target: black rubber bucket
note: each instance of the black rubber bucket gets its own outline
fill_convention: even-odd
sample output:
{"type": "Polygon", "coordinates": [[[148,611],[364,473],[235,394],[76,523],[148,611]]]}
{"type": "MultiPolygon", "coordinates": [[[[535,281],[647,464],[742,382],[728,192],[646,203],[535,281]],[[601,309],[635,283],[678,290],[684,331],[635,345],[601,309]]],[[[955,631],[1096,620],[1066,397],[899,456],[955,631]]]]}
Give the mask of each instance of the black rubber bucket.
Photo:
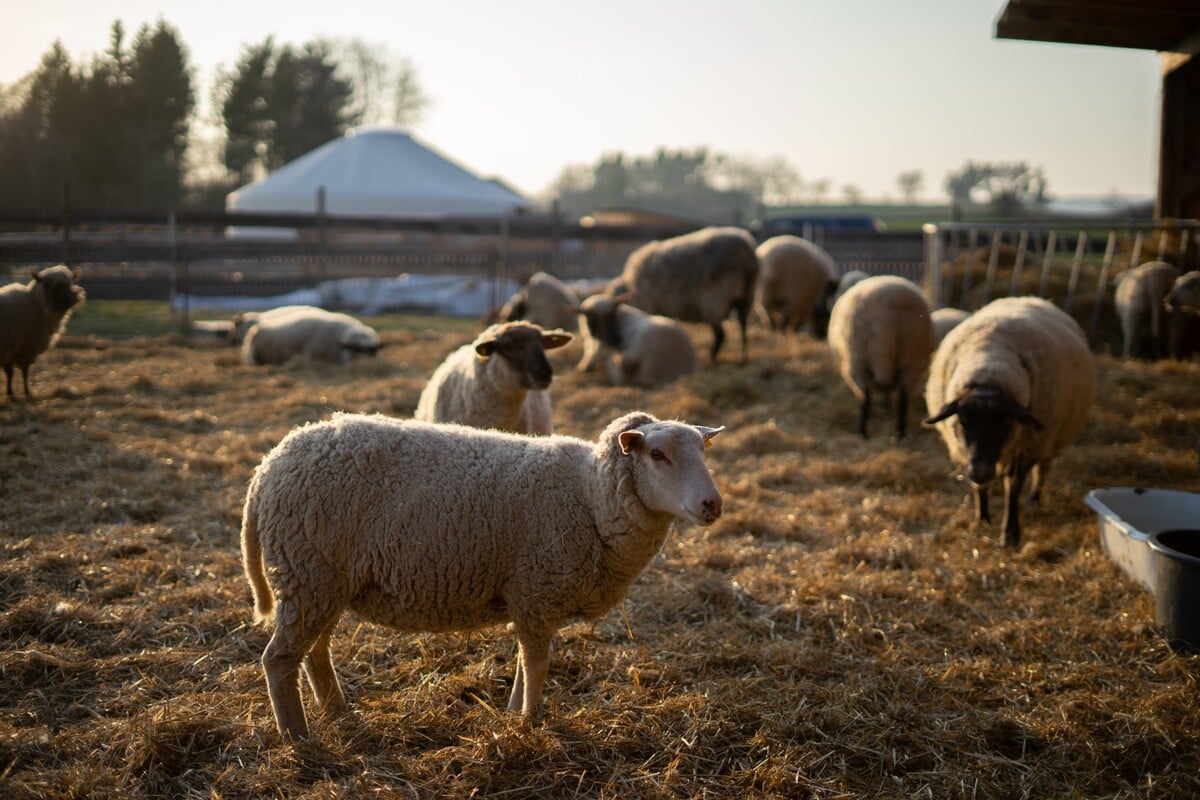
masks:
{"type": "Polygon", "coordinates": [[[1155,597],[1156,603],[1156,622],[1162,629],[1163,635],[1174,648],[1200,650],[1200,529],[1175,529],[1156,532],[1149,535],[1148,544],[1154,553],[1156,581],[1155,597]]]}

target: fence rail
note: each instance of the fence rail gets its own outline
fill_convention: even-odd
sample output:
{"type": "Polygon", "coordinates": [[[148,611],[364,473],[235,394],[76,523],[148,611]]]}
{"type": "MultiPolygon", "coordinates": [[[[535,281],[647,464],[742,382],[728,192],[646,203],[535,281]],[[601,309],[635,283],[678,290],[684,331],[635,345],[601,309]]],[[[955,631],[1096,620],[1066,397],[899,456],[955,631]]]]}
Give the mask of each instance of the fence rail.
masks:
{"type": "Polygon", "coordinates": [[[941,223],[924,225],[925,289],[934,307],[955,306],[971,312],[999,296],[1034,295],[1055,301],[1093,334],[1102,327],[1103,318],[1112,315],[1110,296],[1114,277],[1125,270],[1152,260],[1164,260],[1183,271],[1200,269],[1200,220],[1177,220],[1142,223],[1099,221],[1094,222],[1002,224],[941,223]]]}

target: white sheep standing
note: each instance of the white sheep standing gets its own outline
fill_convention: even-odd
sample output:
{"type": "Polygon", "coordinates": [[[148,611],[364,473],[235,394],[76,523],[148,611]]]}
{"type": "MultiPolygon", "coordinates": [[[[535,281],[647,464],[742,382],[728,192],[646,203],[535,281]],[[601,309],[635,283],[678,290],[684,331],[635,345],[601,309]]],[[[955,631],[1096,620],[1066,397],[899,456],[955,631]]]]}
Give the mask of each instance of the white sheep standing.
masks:
{"type": "Polygon", "coordinates": [[[239,328],[245,331],[242,343],[242,361],[250,365],[278,365],[295,356],[303,355],[315,360],[345,365],[356,354],[375,355],[382,345],[378,334],[370,327],[349,315],[309,306],[286,306],[234,321],[234,336],[239,336],[239,328]]]}
{"type": "Polygon", "coordinates": [[[1031,499],[1037,503],[1052,461],[1065,446],[1075,441],[1082,429],[1096,393],[1096,366],[1082,329],[1068,314],[1045,300],[1034,297],[996,299],[949,332],[934,355],[926,388],[927,425],[936,425],[954,462],[964,466],[975,491],[977,522],[990,521],[986,488],[996,475],[1004,475],[1005,497],[1002,544],[1014,547],[1020,544],[1019,497],[1027,475],[1033,475],[1031,499]]]}
{"type": "Polygon", "coordinates": [[[609,379],[615,385],[633,384],[647,386],[670,382],[681,376],[696,371],[698,360],[695,346],[687,331],[674,320],[663,316],[649,314],[609,295],[594,295],[584,300],[578,308],[584,340],[584,355],[579,365],[579,370],[586,371],[601,362],[609,379]]]}
{"type": "Polygon", "coordinates": [[[1167,328],[1164,301],[1180,274],[1178,269],[1166,262],[1154,260],[1122,274],[1118,279],[1114,302],[1123,335],[1123,358],[1139,357],[1158,358],[1167,355],[1167,328]]]}
{"type": "Polygon", "coordinates": [[[86,298],[84,290],[76,284],[82,273],[61,264],[30,273],[32,279],[28,284],[13,283],[0,287],[0,363],[6,375],[6,392],[9,397],[15,397],[12,384],[14,367],[20,367],[25,396],[32,399],[28,381],[28,372],[39,356],[55,344],[65,326],[73,308],[86,298]]]}
{"type": "Polygon", "coordinates": [[[821,310],[831,307],[830,299],[838,289],[838,267],[832,256],[822,247],[801,237],[788,234],[768,238],[756,250],[760,268],[755,308],[772,331],[798,330],[804,324],[811,324],[813,336],[823,339],[827,332],[828,314],[822,314],[821,310]]]}
{"type": "Polygon", "coordinates": [[[970,316],[970,312],[965,310],[951,307],[942,307],[931,312],[931,319],[934,330],[935,344],[940,344],[948,333],[970,316]]]}
{"type": "Polygon", "coordinates": [[[546,272],[537,272],[532,275],[526,283],[501,309],[498,315],[500,321],[526,320],[546,330],[559,329],[571,332],[577,331],[578,319],[576,309],[580,301],[578,294],[558,278],[546,272]]]}
{"type": "Polygon", "coordinates": [[[493,428],[517,433],[552,434],[552,406],[548,389],[553,377],[553,369],[544,351],[564,346],[571,341],[572,335],[561,330],[544,331],[538,326],[523,321],[491,325],[478,335],[475,340],[453,351],[436,369],[420,395],[413,418],[431,422],[454,422],[481,428],[493,428]]]}
{"type": "Polygon", "coordinates": [[[866,438],[872,392],[877,390],[886,394],[896,391],[896,433],[901,437],[906,434],[909,400],[919,394],[934,346],[934,336],[928,303],[918,286],[906,279],[895,276],[873,276],[857,282],[834,305],[830,319],[828,339],[843,378],[861,404],[857,431],[866,438]]]}
{"type": "Polygon", "coordinates": [[[705,447],[721,429],[697,427],[634,411],[611,422],[595,444],[568,436],[530,437],[466,427],[347,414],[292,430],[261,462],[249,483],[241,532],[245,571],[253,592],[256,618],[275,622],[261,660],[277,725],[285,739],[306,736],[309,730],[298,687],[301,663],[320,706],[335,712],[347,705],[330,657],[330,638],[341,614],[349,608],[365,619],[409,631],[458,631],[511,622],[519,645],[509,709],[537,719],[553,634],[571,621],[597,618],[609,611],[660,549],[675,518],[707,527],[722,514],[722,499],[703,460],[705,447]]]}
{"type": "Polygon", "coordinates": [[[610,285],[609,293],[615,296],[628,292],[628,303],[649,313],[667,316],[680,321],[705,323],[711,326],[714,336],[710,358],[715,361],[725,338],[723,322],[732,312],[736,313],[742,336],[742,357],[748,358],[747,321],[754,298],[758,269],[754,238],[744,229],[733,227],[709,227],[683,235],[642,245],[627,258],[622,275],[610,285]]]}

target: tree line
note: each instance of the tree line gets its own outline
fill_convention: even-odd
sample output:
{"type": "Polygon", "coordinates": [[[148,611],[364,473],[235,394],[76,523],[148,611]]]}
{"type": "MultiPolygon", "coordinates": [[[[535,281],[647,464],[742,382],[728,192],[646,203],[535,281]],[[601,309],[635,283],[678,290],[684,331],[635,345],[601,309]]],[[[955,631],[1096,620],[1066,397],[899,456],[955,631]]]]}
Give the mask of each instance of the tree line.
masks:
{"type": "Polygon", "coordinates": [[[198,165],[193,149],[197,117],[195,69],[177,30],[161,19],[153,26],[143,25],[129,41],[121,21],[113,22],[107,50],[85,63],[75,63],[59,41],[54,43],[34,70],[13,85],[0,87],[0,175],[4,175],[0,206],[11,208],[46,208],[62,204],[65,184],[70,186],[70,203],[76,207],[154,209],[221,205],[226,192],[263,175],[364,122],[415,123],[428,104],[410,61],[393,59],[384,48],[356,40],[317,40],[297,46],[267,40],[247,46],[232,69],[218,72],[211,100],[223,143],[215,164],[198,165]]]}
{"type": "MultiPolygon", "coordinates": [[[[129,39],[120,20],[111,25],[108,48],[85,63],[75,63],[59,42],[54,43],[34,70],[13,85],[0,87],[0,208],[47,208],[62,205],[67,184],[75,207],[153,210],[187,207],[220,208],[228,191],[260,177],[365,122],[389,122],[410,127],[418,122],[430,101],[421,88],[414,64],[358,39],[316,40],[297,46],[268,39],[244,47],[235,65],[216,74],[210,102],[219,145],[208,152],[196,147],[197,112],[195,70],[178,31],[161,19],[153,26],[144,25],[129,39]]],[[[596,208],[626,206],[721,222],[744,222],[764,206],[826,202],[833,182],[825,178],[808,181],[783,157],[756,158],[732,156],[706,149],[660,149],[650,155],[607,153],[591,165],[567,165],[550,188],[564,212],[583,214],[596,208]]],[[[944,188],[954,203],[988,202],[998,214],[1011,215],[1048,198],[1046,176],[1024,162],[970,162],[946,176],[944,188]]],[[[895,183],[906,202],[912,203],[925,184],[922,172],[912,169],[898,174],[895,183]]],[[[841,188],[847,203],[860,203],[862,191],[849,184],[841,188]]]]}

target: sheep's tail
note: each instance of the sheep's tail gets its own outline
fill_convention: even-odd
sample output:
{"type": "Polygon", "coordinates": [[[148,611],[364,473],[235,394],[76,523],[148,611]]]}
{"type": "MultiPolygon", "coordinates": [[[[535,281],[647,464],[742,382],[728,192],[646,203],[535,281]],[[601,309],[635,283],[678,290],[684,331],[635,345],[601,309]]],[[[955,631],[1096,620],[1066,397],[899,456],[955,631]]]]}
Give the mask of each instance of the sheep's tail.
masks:
{"type": "Polygon", "coordinates": [[[265,624],[270,621],[274,605],[274,597],[266,578],[264,562],[258,528],[256,493],[252,486],[244,510],[241,537],[244,570],[254,596],[255,606],[254,618],[256,622],[265,624]]]}

